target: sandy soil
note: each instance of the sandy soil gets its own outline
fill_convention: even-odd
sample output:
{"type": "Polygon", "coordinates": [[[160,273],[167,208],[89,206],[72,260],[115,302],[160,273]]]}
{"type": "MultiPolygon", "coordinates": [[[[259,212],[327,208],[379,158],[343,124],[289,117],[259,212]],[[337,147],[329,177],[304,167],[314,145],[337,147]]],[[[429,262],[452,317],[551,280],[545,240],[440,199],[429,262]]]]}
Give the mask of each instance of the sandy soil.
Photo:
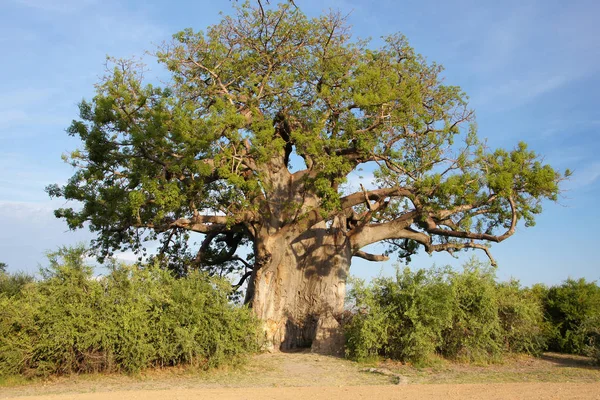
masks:
{"type": "Polygon", "coordinates": [[[258,399],[264,400],[305,399],[317,400],[324,399],[427,399],[442,398],[446,400],[463,399],[525,399],[600,399],[600,383],[590,384],[562,383],[511,383],[507,384],[458,384],[412,385],[363,386],[327,387],[246,388],[192,389],[149,390],[52,395],[21,397],[19,399],[42,400],[83,400],[142,399],[146,400],[163,399],[177,400],[190,399],[219,399],[223,400],[258,399]]]}
{"type": "Polygon", "coordinates": [[[388,361],[370,365],[360,364],[337,358],[304,353],[280,354],[259,354],[241,368],[226,368],[208,373],[187,369],[152,370],[137,376],[109,375],[87,375],[63,377],[0,388],[0,398],[59,400],[134,399],[297,399],[308,400],[331,399],[418,399],[441,398],[445,400],[464,399],[600,399],[600,368],[591,365],[586,358],[549,354],[541,358],[521,357],[509,360],[502,364],[483,366],[450,363],[441,360],[434,367],[417,368],[388,361]]]}

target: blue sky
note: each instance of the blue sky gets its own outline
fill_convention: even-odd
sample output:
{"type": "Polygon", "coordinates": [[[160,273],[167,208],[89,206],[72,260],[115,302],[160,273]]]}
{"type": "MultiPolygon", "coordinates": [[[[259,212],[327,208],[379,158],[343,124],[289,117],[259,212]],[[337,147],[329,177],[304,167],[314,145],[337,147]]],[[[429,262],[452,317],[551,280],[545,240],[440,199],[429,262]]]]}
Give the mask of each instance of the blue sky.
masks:
{"type": "MultiPolygon", "coordinates": [[[[380,36],[402,31],[420,54],[445,66],[446,83],[460,86],[469,94],[471,106],[476,110],[480,137],[487,138],[489,146],[511,148],[523,139],[557,169],[575,171],[558,204],[547,202],[535,228],[519,226],[517,234],[505,242],[492,247],[501,280],[516,277],[526,284],[537,282],[556,284],[570,276],[600,279],[596,225],[600,220],[600,89],[600,27],[597,23],[600,6],[596,1],[490,1],[296,0],[296,4],[311,17],[331,8],[347,14],[356,37],[371,37],[376,46],[380,36]]],[[[65,129],[77,114],[77,102],[93,96],[93,86],[103,73],[106,54],[118,57],[141,56],[186,26],[199,30],[219,21],[219,10],[229,14],[232,2],[129,0],[0,0],[0,44],[4,60],[0,65],[0,230],[0,261],[8,263],[11,270],[36,271],[39,263],[44,264],[44,251],[90,239],[88,231],[68,232],[64,222],[54,219],[51,211],[65,202],[49,200],[43,189],[47,184],[65,182],[73,171],[59,159],[62,153],[75,149],[79,143],[66,135],[65,129]]],[[[355,262],[352,272],[362,277],[393,273],[392,263],[355,262]]],[[[458,268],[462,261],[441,253],[435,256],[421,255],[414,260],[413,267],[450,264],[458,268]]],[[[159,76],[163,73],[149,60],[152,75],[159,76]]]]}

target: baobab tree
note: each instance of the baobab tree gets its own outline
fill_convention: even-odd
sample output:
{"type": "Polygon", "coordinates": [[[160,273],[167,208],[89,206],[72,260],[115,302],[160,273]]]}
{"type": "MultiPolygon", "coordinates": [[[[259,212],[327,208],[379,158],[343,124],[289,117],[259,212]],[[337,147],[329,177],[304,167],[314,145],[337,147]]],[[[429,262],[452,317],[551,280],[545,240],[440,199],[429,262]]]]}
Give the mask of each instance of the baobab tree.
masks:
{"type": "Polygon", "coordinates": [[[82,140],[82,147],[66,157],[77,170],[65,186],[52,185],[47,189],[50,195],[80,202],[81,207],[55,210],[73,229],[87,226],[98,235],[93,243],[102,258],[117,250],[143,251],[143,240],[161,240],[159,259],[183,273],[190,268],[237,270],[246,290],[245,301],[264,322],[265,340],[275,348],[285,349],[312,345],[316,350],[331,351],[336,341],[336,320],[343,311],[346,281],[353,257],[384,262],[392,253],[405,258],[420,250],[430,253],[478,249],[490,255],[488,243],[501,242],[514,234],[519,222],[531,225],[543,199],[556,200],[562,176],[521,143],[512,150],[489,150],[477,137],[474,116],[461,89],[441,82],[441,67],[417,54],[402,35],[390,35],[378,49],[366,42],[352,39],[345,19],[336,13],[308,19],[292,2],[273,7],[238,6],[236,15],[226,17],[203,33],[185,29],[154,55],[170,71],[172,79],[161,87],[144,84],[143,71],[130,61],[117,61],[108,75],[98,84],[95,98],[80,103],[80,116],[67,131],[82,140]],[[364,167],[374,171],[374,184],[349,190],[348,175],[364,167]],[[364,247],[381,241],[389,245],[387,254],[368,254],[364,247]],[[204,235],[197,247],[192,244],[194,232],[204,235]],[[242,246],[250,247],[250,255],[239,255],[242,246]]]}

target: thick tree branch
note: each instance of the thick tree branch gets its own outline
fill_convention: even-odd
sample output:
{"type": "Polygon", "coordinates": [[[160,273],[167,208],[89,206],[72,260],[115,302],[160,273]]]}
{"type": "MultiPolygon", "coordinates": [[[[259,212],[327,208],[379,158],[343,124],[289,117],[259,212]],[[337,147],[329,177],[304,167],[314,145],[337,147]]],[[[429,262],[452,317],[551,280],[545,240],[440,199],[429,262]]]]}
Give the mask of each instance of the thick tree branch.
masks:
{"type": "Polygon", "coordinates": [[[232,225],[236,224],[251,222],[253,219],[253,213],[249,212],[244,212],[233,218],[226,216],[197,215],[191,218],[180,218],[159,224],[149,223],[137,223],[132,226],[136,228],[148,228],[153,229],[158,232],[164,232],[171,229],[178,228],[200,233],[221,233],[229,230],[232,225]]]}
{"type": "Polygon", "coordinates": [[[483,244],[471,242],[467,243],[445,243],[426,246],[426,251],[431,254],[433,252],[440,252],[445,251],[453,255],[453,251],[458,250],[469,248],[478,249],[483,250],[486,254],[490,261],[493,266],[497,266],[497,263],[493,257],[488,247],[483,244]]]}
{"type": "MultiPolygon", "coordinates": [[[[448,221],[437,221],[431,216],[427,217],[424,228],[425,232],[420,232],[410,227],[412,223],[418,222],[419,213],[415,210],[389,222],[378,224],[371,224],[353,229],[351,240],[355,251],[369,244],[384,240],[403,239],[411,239],[422,245],[428,253],[446,251],[452,254],[453,251],[470,248],[482,250],[486,253],[492,264],[496,266],[496,262],[485,244],[474,242],[479,241],[501,242],[515,233],[517,221],[517,215],[516,204],[511,196],[508,200],[512,212],[510,226],[504,234],[500,235],[462,231],[456,229],[456,225],[448,221]],[[434,244],[432,235],[448,238],[466,239],[471,241],[455,243],[450,242],[434,244]],[[450,229],[441,229],[439,225],[453,227],[450,229]]],[[[470,206],[454,208],[455,212],[462,212],[470,208],[470,206]]],[[[445,216],[451,215],[444,213],[445,216]]]]}
{"type": "Polygon", "coordinates": [[[367,245],[388,239],[412,239],[414,240],[428,242],[429,238],[426,234],[411,229],[410,226],[418,215],[416,211],[411,211],[401,216],[394,220],[385,223],[369,224],[358,227],[349,232],[351,239],[352,245],[355,250],[359,250],[367,245]]]}
{"type": "Polygon", "coordinates": [[[207,234],[201,245],[196,257],[196,262],[205,265],[216,265],[223,264],[227,262],[235,260],[240,261],[247,265],[245,262],[235,255],[235,254],[243,240],[245,235],[245,230],[234,227],[230,230],[225,232],[212,232],[207,234]],[[223,243],[226,247],[221,246],[219,249],[210,246],[216,243],[216,244],[223,243]]]}
{"type": "Polygon", "coordinates": [[[472,204],[468,204],[462,205],[452,208],[448,210],[441,210],[436,213],[436,217],[443,220],[455,214],[472,210],[476,208],[482,207],[484,205],[491,203],[498,198],[498,195],[494,194],[488,197],[486,201],[472,204]]]}
{"type": "Polygon", "coordinates": [[[388,261],[389,257],[385,255],[377,255],[364,252],[365,251],[357,250],[353,255],[353,256],[365,259],[366,260],[376,262],[381,262],[388,261]]]}
{"type": "Polygon", "coordinates": [[[351,194],[341,198],[340,200],[341,208],[345,210],[358,205],[368,200],[373,200],[377,201],[383,198],[390,197],[404,197],[413,198],[413,192],[408,188],[394,187],[392,188],[386,188],[367,191],[366,192],[362,191],[351,194]]]}
{"type": "Polygon", "coordinates": [[[242,263],[246,269],[253,270],[254,268],[254,266],[249,263],[245,260],[238,256],[235,256],[231,258],[231,261],[238,261],[242,263]]]}
{"type": "MultiPolygon", "coordinates": [[[[340,199],[341,207],[343,211],[347,213],[351,208],[369,200],[380,202],[385,198],[390,197],[412,197],[412,193],[408,188],[393,188],[378,189],[366,192],[356,192],[340,199]]],[[[319,209],[312,209],[297,218],[295,225],[289,225],[284,229],[301,232],[306,230],[317,223],[330,218],[340,212],[335,210],[325,216],[319,209]]],[[[369,222],[363,220],[362,226],[369,222]]]]}
{"type": "Polygon", "coordinates": [[[361,183],[360,186],[363,192],[365,200],[365,203],[369,211],[373,211],[373,208],[370,202],[369,196],[367,191],[361,183]]]}
{"type": "Polygon", "coordinates": [[[517,214],[516,205],[512,197],[508,198],[511,210],[511,224],[507,231],[501,235],[495,235],[484,233],[480,233],[461,231],[450,229],[441,229],[432,217],[427,218],[425,229],[428,233],[442,236],[476,240],[484,240],[498,243],[513,235],[516,229],[517,219],[517,214]]]}

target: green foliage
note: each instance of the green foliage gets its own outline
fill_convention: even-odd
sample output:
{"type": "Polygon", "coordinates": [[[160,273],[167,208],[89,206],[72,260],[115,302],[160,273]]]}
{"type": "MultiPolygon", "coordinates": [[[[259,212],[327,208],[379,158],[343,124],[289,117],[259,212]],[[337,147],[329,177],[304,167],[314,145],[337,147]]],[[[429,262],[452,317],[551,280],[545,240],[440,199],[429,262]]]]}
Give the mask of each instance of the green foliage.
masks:
{"type": "Polygon", "coordinates": [[[543,163],[540,157],[520,142],[514,149],[489,152],[477,136],[474,112],[468,108],[468,96],[458,87],[443,84],[442,67],[417,54],[402,34],[389,35],[378,48],[352,37],[347,21],[337,12],[311,19],[287,2],[263,9],[244,2],[233,15],[202,31],[185,30],[174,35],[173,41],[157,51],[156,58],[172,75],[166,88],[144,83],[144,68],[131,60],[109,60],[113,68],[96,87],[95,97],[80,104],[79,115],[67,132],[81,140],[82,146],[64,157],[77,170],[65,186],[48,185],[49,196],[75,200],[84,207],[59,209],[54,213],[74,229],[87,226],[98,235],[94,243],[102,259],[117,249],[130,248],[140,253],[144,251],[143,239],[163,239],[164,251],[172,258],[189,259],[186,230],[206,233],[274,224],[278,227],[315,218],[329,220],[355,210],[357,204],[343,201],[342,183],[363,164],[376,163],[377,184],[382,188],[403,188],[396,194],[390,194],[385,206],[362,216],[365,222],[383,223],[406,217],[412,228],[426,229],[426,237],[404,232],[410,238],[398,247],[407,258],[421,245],[429,251],[460,251],[478,242],[512,234],[517,219],[532,225],[544,199],[556,200],[563,175],[543,163]],[[287,169],[292,152],[303,159],[307,169],[293,176],[287,169]],[[448,226],[458,231],[448,236],[448,226]],[[216,215],[224,216],[225,221],[215,221],[216,215]],[[199,213],[214,217],[201,220],[199,213]]]}
{"type": "Polygon", "coordinates": [[[384,349],[386,355],[396,359],[409,360],[416,363],[425,361],[436,350],[436,344],[440,342],[444,330],[450,327],[452,315],[452,295],[451,288],[443,282],[445,271],[436,270],[428,271],[420,270],[413,274],[409,269],[397,272],[395,281],[389,279],[385,279],[375,282],[376,290],[381,303],[389,312],[389,321],[391,325],[390,336],[388,343],[384,349]]]}
{"type": "Polygon", "coordinates": [[[441,352],[446,356],[452,358],[471,361],[486,361],[495,359],[502,353],[502,334],[498,312],[498,299],[496,291],[495,272],[492,268],[473,259],[466,264],[462,273],[452,273],[449,277],[449,283],[453,292],[453,318],[452,325],[444,334],[444,341],[441,347],[441,352]]]}
{"type": "Polygon", "coordinates": [[[0,296],[4,295],[8,297],[18,296],[20,293],[23,287],[34,280],[33,276],[30,275],[23,272],[12,273],[8,273],[5,269],[0,269],[0,296]]]}
{"type": "Polygon", "coordinates": [[[175,279],[172,274],[153,265],[143,266],[130,266],[113,263],[107,277],[93,278],[91,268],[84,263],[85,250],[81,248],[61,249],[49,255],[50,265],[43,273],[44,280],[24,287],[19,297],[0,296],[0,374],[41,375],[101,371],[115,371],[136,372],[148,367],[187,364],[207,369],[232,360],[257,349],[257,323],[246,308],[231,305],[227,297],[229,284],[196,272],[183,279],[175,279]]]}
{"type": "Polygon", "coordinates": [[[535,288],[522,288],[517,280],[510,280],[509,282],[497,284],[498,311],[500,320],[501,328],[504,334],[504,349],[510,352],[523,353],[527,353],[535,355],[539,355],[546,349],[546,338],[545,334],[547,325],[544,319],[544,311],[542,299],[536,292],[535,288]]]}
{"type": "Polygon", "coordinates": [[[584,354],[587,345],[594,334],[600,327],[598,316],[600,315],[600,287],[594,282],[588,282],[583,278],[578,280],[568,279],[563,284],[554,286],[547,290],[544,298],[546,318],[550,325],[549,332],[549,350],[577,354],[584,354]]]}
{"type": "Polygon", "coordinates": [[[347,355],[357,360],[379,355],[417,364],[424,364],[435,354],[441,354],[449,358],[470,361],[487,362],[497,360],[506,352],[524,352],[537,355],[544,346],[542,327],[543,316],[540,298],[527,289],[521,288],[518,282],[496,283],[494,271],[491,267],[473,260],[464,266],[463,272],[458,273],[448,269],[421,270],[413,272],[408,269],[397,271],[395,278],[378,278],[367,286],[361,281],[353,281],[349,299],[356,311],[350,322],[345,326],[347,338],[347,355]]]}
{"type": "Polygon", "coordinates": [[[580,328],[585,334],[586,338],[586,342],[584,346],[584,354],[592,358],[596,364],[600,366],[600,313],[590,316],[585,320],[580,328]]]}
{"type": "Polygon", "coordinates": [[[389,327],[387,310],[383,309],[375,295],[372,285],[366,286],[364,281],[357,279],[351,279],[350,282],[352,288],[348,294],[348,298],[353,301],[356,312],[349,323],[344,326],[347,341],[346,346],[346,353],[350,358],[358,360],[366,360],[381,353],[390,338],[388,333],[389,327]]]}

